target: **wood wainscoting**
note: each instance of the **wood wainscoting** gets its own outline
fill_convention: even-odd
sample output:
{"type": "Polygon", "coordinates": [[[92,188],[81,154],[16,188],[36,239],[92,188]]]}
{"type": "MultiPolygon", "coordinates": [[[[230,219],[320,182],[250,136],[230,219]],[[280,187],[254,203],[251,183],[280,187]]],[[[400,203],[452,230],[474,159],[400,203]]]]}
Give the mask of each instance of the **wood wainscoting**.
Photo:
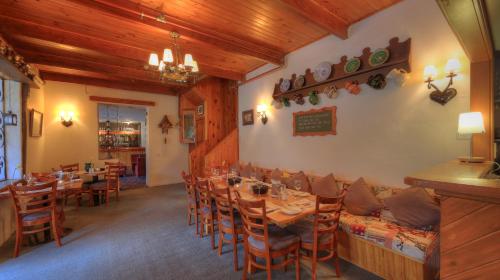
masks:
{"type": "Polygon", "coordinates": [[[339,231],[338,253],[341,258],[375,274],[385,279],[394,280],[429,280],[434,279],[439,270],[439,246],[434,246],[432,251],[424,262],[415,259],[397,252],[349,234],[343,231],[339,231]]]}

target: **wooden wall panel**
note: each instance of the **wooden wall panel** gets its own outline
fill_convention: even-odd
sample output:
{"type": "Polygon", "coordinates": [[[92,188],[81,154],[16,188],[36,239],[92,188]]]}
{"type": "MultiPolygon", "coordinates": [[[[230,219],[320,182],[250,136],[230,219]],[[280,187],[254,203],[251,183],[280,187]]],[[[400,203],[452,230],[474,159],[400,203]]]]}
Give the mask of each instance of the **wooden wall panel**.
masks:
{"type": "MultiPolygon", "coordinates": [[[[222,142],[217,149],[227,149],[225,154],[229,158],[219,158],[219,160],[225,160],[230,163],[238,159],[238,144],[233,142],[238,137],[230,137],[232,141],[224,141],[226,137],[235,131],[237,132],[237,86],[235,82],[217,78],[208,78],[201,81],[194,87],[180,96],[180,111],[195,109],[197,105],[205,104],[204,121],[206,136],[204,140],[194,144],[190,144],[189,151],[190,172],[198,176],[202,176],[205,165],[205,159],[206,155],[222,142]]],[[[214,164],[214,159],[212,156],[210,164],[214,164]]]]}

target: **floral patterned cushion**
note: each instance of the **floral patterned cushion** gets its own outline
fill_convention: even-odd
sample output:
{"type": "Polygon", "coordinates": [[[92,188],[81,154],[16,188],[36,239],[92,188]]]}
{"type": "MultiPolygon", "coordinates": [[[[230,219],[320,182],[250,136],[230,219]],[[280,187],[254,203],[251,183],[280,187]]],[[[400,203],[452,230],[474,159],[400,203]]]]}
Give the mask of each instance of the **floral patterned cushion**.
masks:
{"type": "Polygon", "coordinates": [[[381,217],[367,216],[358,216],[350,214],[346,211],[342,211],[340,219],[340,228],[347,233],[369,241],[421,261],[425,261],[426,257],[434,250],[439,233],[435,231],[422,229],[416,229],[400,226],[381,217]]]}

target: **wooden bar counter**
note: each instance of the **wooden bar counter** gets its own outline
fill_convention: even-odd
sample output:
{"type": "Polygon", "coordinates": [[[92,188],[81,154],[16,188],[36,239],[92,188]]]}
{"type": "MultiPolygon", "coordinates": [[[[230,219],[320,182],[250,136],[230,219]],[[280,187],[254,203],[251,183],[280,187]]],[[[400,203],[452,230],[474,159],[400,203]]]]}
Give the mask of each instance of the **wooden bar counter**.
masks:
{"type": "Polygon", "coordinates": [[[436,193],[441,196],[440,252],[441,258],[440,278],[445,280],[470,279],[499,279],[500,265],[500,179],[486,179],[482,177],[492,169],[492,163],[461,163],[457,161],[451,161],[409,176],[405,178],[405,183],[409,185],[434,189],[436,193]]]}

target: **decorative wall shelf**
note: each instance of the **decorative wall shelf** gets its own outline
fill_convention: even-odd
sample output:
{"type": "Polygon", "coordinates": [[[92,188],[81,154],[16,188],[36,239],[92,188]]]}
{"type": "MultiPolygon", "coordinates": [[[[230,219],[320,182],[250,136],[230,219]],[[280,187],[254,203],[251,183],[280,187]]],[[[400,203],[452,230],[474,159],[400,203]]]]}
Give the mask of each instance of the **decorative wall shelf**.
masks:
{"type": "Polygon", "coordinates": [[[411,37],[403,42],[399,42],[399,37],[394,37],[389,42],[389,46],[385,47],[389,52],[389,58],[383,64],[376,66],[370,66],[369,59],[373,51],[368,47],[363,50],[363,54],[357,58],[361,60],[361,65],[357,71],[352,73],[346,73],[343,68],[348,61],[348,56],[342,56],[339,64],[332,64],[330,76],[324,81],[320,82],[316,82],[313,76],[313,72],[308,68],[304,75],[305,81],[302,87],[298,88],[293,88],[298,75],[294,73],[290,79],[291,89],[283,93],[280,90],[280,86],[283,81],[282,77],[274,87],[273,97],[276,101],[280,101],[286,98],[289,100],[295,100],[301,97],[307,97],[310,92],[315,91],[322,93],[325,88],[334,86],[338,89],[345,88],[347,82],[351,82],[366,83],[371,76],[381,74],[385,77],[392,69],[402,69],[409,73],[411,71],[410,64],[411,37]]]}

